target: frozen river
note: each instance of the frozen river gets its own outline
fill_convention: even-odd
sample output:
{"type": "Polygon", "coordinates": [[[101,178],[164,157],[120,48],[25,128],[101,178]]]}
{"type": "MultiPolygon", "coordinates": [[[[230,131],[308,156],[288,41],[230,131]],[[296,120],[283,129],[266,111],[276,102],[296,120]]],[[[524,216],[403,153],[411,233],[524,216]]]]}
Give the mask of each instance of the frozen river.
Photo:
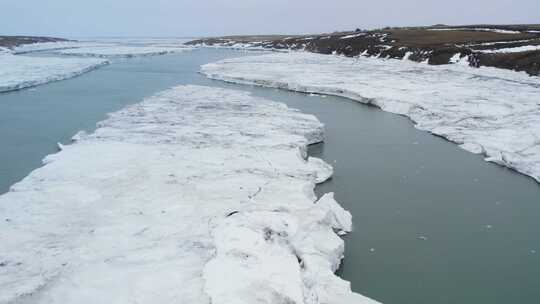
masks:
{"type": "Polygon", "coordinates": [[[193,84],[232,88],[249,91],[258,96],[285,103],[304,112],[316,115],[326,126],[326,142],[312,147],[311,154],[324,159],[334,167],[333,179],[317,188],[320,193],[334,191],[338,202],[352,213],[355,231],[346,237],[346,256],[340,275],[352,283],[353,290],[385,303],[536,303],[540,296],[540,220],[540,186],[532,179],[496,165],[484,162],[481,157],[467,152],[444,140],[415,129],[408,119],[342,98],[314,96],[278,90],[230,84],[209,80],[199,73],[199,65],[245,54],[237,51],[203,49],[181,54],[115,60],[109,65],[75,78],[24,90],[0,94],[0,135],[2,142],[0,153],[0,193],[6,192],[11,185],[39,166],[44,156],[57,151],[57,142],[67,143],[78,130],[93,131],[96,122],[103,120],[108,113],[140,101],[145,97],[179,84],[193,84]]]}

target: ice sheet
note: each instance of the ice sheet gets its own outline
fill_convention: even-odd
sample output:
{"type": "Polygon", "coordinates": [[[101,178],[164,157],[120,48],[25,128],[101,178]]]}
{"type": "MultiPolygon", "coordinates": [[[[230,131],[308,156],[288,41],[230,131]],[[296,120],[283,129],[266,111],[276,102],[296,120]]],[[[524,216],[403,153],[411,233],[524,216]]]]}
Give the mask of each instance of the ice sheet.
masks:
{"type": "Polygon", "coordinates": [[[4,54],[0,53],[0,92],[15,90],[47,83],[73,77],[92,70],[107,64],[106,60],[99,59],[77,58],[34,57],[20,55],[4,54]]]}
{"type": "Polygon", "coordinates": [[[338,95],[375,105],[386,111],[408,116],[416,123],[416,127],[444,137],[460,145],[467,150],[485,155],[487,160],[515,169],[540,181],[540,78],[516,72],[492,68],[475,69],[458,64],[441,66],[421,65],[409,61],[380,59],[360,57],[354,59],[336,56],[300,52],[294,53],[244,57],[202,66],[202,72],[211,78],[234,82],[281,88],[297,91],[338,95]]]}
{"type": "Polygon", "coordinates": [[[125,57],[148,56],[160,55],[183,52],[191,50],[191,48],[185,47],[167,47],[145,46],[122,46],[93,47],[85,47],[61,50],[57,52],[64,55],[67,55],[96,57],[102,57],[106,58],[111,57],[125,57]]]}
{"type": "Polygon", "coordinates": [[[349,284],[334,275],[343,254],[344,241],[335,234],[351,231],[351,216],[328,194],[317,200],[313,191],[315,183],[325,181],[332,173],[332,168],[321,160],[306,157],[306,145],[323,141],[323,125],[313,116],[303,114],[282,104],[254,97],[245,92],[196,86],[181,86],[166,91],[113,114],[92,134],[78,133],[72,145],[63,146],[61,151],[45,159],[45,166],[34,171],[0,198],[0,304],[19,300],[25,303],[225,303],[229,304],[278,303],[376,303],[350,291],[349,284]]]}
{"type": "Polygon", "coordinates": [[[40,43],[24,44],[13,48],[13,53],[18,54],[23,54],[28,53],[49,51],[69,49],[81,47],[107,46],[113,46],[114,44],[90,41],[80,42],[82,41],[63,41],[59,42],[48,42],[40,43]]]}

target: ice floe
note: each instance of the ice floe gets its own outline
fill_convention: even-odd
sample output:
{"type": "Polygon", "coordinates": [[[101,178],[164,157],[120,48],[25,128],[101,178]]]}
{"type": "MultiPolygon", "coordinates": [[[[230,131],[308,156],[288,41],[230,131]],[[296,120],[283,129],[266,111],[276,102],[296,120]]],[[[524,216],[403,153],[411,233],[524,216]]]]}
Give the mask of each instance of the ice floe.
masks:
{"type": "Polygon", "coordinates": [[[0,198],[0,304],[15,301],[50,303],[218,303],[237,304],[268,303],[376,303],[351,291],[349,283],[333,275],[343,257],[344,241],[337,235],[351,230],[351,215],[338,205],[331,193],[316,199],[313,191],[315,184],[330,177],[333,169],[321,160],[306,156],[306,145],[323,141],[323,125],[313,116],[303,114],[280,103],[253,97],[246,92],[196,86],[178,86],[110,115],[93,134],[80,133],[58,153],[47,157],[44,166],[34,171],[0,198]]]}
{"type": "Polygon", "coordinates": [[[61,50],[57,52],[64,55],[96,57],[110,58],[108,57],[127,57],[148,56],[161,55],[173,53],[177,53],[191,50],[191,48],[185,47],[168,47],[146,46],[126,46],[120,45],[118,46],[108,46],[102,47],[98,46],[92,47],[84,47],[61,50]]]}
{"type": "Polygon", "coordinates": [[[472,152],[485,154],[487,160],[515,169],[540,181],[540,78],[521,73],[493,68],[474,69],[459,64],[439,66],[424,65],[400,60],[383,60],[361,57],[353,59],[336,56],[305,53],[290,53],[243,57],[204,65],[201,71],[209,77],[232,82],[280,88],[304,92],[339,95],[377,106],[386,111],[408,116],[416,123],[416,127],[444,137],[458,144],[463,148],[472,152]]]}
{"type": "Polygon", "coordinates": [[[34,57],[18,55],[14,55],[7,53],[4,54],[0,53],[0,92],[15,90],[47,83],[73,77],[92,70],[109,63],[106,60],[85,58],[66,58],[44,57],[34,57]]]}

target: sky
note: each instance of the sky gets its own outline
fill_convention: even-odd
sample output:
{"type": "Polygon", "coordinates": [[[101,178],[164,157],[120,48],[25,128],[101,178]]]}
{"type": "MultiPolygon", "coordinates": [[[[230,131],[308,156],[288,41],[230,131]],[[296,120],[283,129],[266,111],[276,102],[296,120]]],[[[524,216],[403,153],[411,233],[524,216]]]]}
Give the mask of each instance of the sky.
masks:
{"type": "Polygon", "coordinates": [[[0,0],[0,35],[38,35],[68,37],[117,37],[126,36],[149,37],[179,37],[212,36],[239,34],[303,34],[329,32],[340,30],[365,29],[389,26],[407,26],[441,24],[455,25],[488,23],[503,24],[526,23],[540,23],[540,0],[406,0],[372,0],[368,1],[358,0],[204,0],[192,1],[170,0],[0,0]]]}

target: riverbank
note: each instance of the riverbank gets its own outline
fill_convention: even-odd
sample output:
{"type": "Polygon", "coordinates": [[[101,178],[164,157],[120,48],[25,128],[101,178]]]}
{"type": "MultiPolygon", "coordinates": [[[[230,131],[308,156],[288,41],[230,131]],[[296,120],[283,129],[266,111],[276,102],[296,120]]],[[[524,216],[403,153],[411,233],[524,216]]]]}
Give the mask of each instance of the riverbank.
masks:
{"type": "Polygon", "coordinates": [[[460,63],[474,67],[487,66],[526,72],[530,75],[540,75],[540,25],[493,25],[447,26],[441,25],[428,27],[387,28],[376,30],[361,30],[310,35],[274,36],[231,36],[200,39],[192,41],[186,44],[193,45],[231,47],[238,47],[252,49],[301,50],[323,54],[336,54],[351,57],[362,56],[384,58],[404,59],[436,65],[460,63]]]}

